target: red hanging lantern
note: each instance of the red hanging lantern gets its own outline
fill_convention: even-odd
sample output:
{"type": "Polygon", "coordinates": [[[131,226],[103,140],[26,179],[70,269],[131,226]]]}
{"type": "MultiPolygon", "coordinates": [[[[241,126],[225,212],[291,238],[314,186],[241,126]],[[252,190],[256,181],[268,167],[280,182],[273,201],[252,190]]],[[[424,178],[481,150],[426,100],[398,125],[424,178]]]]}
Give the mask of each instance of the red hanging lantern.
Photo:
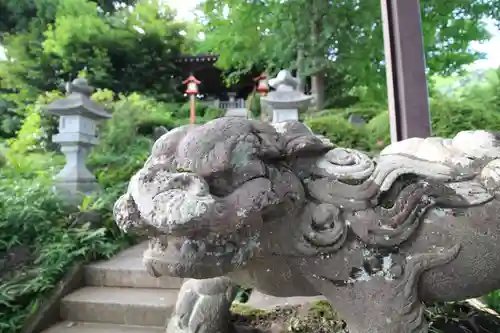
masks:
{"type": "Polygon", "coordinates": [[[185,92],[190,98],[190,122],[191,124],[195,124],[196,120],[195,121],[196,115],[196,95],[198,95],[199,91],[198,86],[201,82],[196,79],[193,75],[190,75],[187,79],[182,82],[187,85],[187,88],[185,92]]]}
{"type": "Polygon", "coordinates": [[[187,79],[183,81],[183,84],[187,85],[187,88],[185,92],[188,95],[196,95],[199,93],[199,89],[198,86],[201,82],[198,80],[192,75],[190,75],[187,79]]]}
{"type": "Polygon", "coordinates": [[[261,95],[266,96],[269,91],[269,86],[267,76],[268,75],[264,73],[254,79],[257,83],[257,86],[256,91],[258,91],[261,95]]]}

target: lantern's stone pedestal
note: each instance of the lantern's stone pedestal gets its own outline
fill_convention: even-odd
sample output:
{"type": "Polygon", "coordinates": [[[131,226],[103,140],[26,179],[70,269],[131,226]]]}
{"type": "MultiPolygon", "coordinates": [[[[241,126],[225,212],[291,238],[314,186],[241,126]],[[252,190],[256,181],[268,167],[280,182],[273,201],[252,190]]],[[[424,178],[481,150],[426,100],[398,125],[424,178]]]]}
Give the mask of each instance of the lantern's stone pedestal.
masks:
{"type": "Polygon", "coordinates": [[[90,151],[91,145],[87,145],[83,142],[75,143],[58,140],[57,136],[53,136],[53,142],[61,144],[61,152],[65,155],[67,163],[66,164],[56,177],[56,188],[62,193],[66,193],[76,198],[82,195],[87,195],[98,190],[99,188],[96,177],[89,171],[85,164],[85,161],[90,151]]]}
{"type": "Polygon", "coordinates": [[[93,88],[89,86],[85,80],[81,79],[77,79],[67,86],[68,96],[64,99],[53,102],[46,107],[49,113],[60,117],[59,122],[59,134],[53,136],[53,142],[60,144],[62,153],[66,156],[66,164],[56,177],[56,189],[71,201],[80,199],[83,196],[88,195],[99,189],[96,177],[90,172],[86,166],[85,161],[90,151],[90,148],[98,143],[98,139],[96,135],[97,121],[112,117],[105,110],[90,99],[93,88]]]}
{"type": "Polygon", "coordinates": [[[272,123],[276,123],[286,121],[299,121],[299,110],[306,109],[311,105],[313,97],[305,94],[297,90],[300,82],[292,76],[290,72],[286,70],[282,70],[278,74],[276,78],[269,80],[269,85],[277,90],[271,92],[266,96],[261,97],[261,107],[266,110],[272,110],[272,123]]]}

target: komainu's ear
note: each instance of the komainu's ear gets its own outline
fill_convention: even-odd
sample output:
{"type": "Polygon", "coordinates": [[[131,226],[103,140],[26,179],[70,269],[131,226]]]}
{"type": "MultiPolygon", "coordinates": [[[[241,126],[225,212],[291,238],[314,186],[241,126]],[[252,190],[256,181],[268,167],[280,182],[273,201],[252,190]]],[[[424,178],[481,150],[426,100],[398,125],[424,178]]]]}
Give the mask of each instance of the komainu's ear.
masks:
{"type": "Polygon", "coordinates": [[[196,127],[196,125],[186,125],[174,129],[164,134],[159,138],[157,139],[152,148],[150,156],[143,167],[147,168],[151,166],[160,164],[169,167],[175,167],[176,151],[180,142],[187,134],[190,130],[196,127]]]}
{"type": "Polygon", "coordinates": [[[146,226],[145,221],[141,218],[140,213],[130,193],[126,193],[119,198],[116,202],[113,208],[113,216],[115,221],[117,225],[122,231],[126,233],[135,232],[143,232],[146,226]]]}

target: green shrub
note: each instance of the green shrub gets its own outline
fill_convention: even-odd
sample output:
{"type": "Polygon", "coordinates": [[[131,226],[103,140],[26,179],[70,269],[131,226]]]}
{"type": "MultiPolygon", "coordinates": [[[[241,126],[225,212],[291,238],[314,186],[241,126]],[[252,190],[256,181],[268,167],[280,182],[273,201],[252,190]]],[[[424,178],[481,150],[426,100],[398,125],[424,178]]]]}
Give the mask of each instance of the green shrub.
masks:
{"type": "Polygon", "coordinates": [[[43,106],[62,96],[57,92],[50,92],[40,95],[35,103],[24,107],[26,116],[21,127],[14,138],[8,139],[4,154],[6,163],[18,173],[23,174],[23,178],[32,178],[42,174],[46,174],[55,175],[56,171],[64,165],[64,156],[46,152],[51,145],[51,137],[56,127],[57,120],[54,117],[46,115],[43,106]]]}
{"type": "Polygon", "coordinates": [[[493,106],[497,112],[500,112],[500,66],[496,71],[496,75],[497,79],[496,84],[493,89],[493,106]]]}
{"type": "MultiPolygon", "coordinates": [[[[100,132],[100,141],[99,145],[93,148],[88,160],[88,164],[91,169],[96,175],[100,184],[105,188],[116,186],[123,186],[138,169],[143,165],[149,154],[152,143],[152,138],[138,133],[139,125],[154,114],[155,109],[150,100],[145,99],[138,95],[133,94],[127,97],[122,96],[120,100],[114,103],[113,108],[113,117],[102,124],[100,132]]],[[[164,119],[171,119],[169,115],[165,112],[164,119]]]]}
{"type": "Polygon", "coordinates": [[[50,177],[39,177],[35,180],[21,178],[15,170],[10,168],[0,170],[3,180],[0,184],[0,251],[4,251],[15,245],[28,244],[34,244],[37,238],[45,231],[50,228],[50,224],[57,225],[64,222],[64,218],[68,216],[69,212],[57,196],[51,189],[51,181],[50,177]]]}
{"type": "Polygon", "coordinates": [[[334,108],[326,109],[319,111],[315,112],[311,112],[307,115],[309,119],[327,116],[338,116],[348,120],[351,114],[355,114],[363,118],[367,122],[368,122],[375,117],[387,109],[384,105],[373,103],[361,103],[345,108],[334,108]]]}
{"type": "Polygon", "coordinates": [[[500,312],[500,290],[496,291],[486,295],[484,298],[488,306],[492,308],[494,310],[498,312],[500,312]]]}
{"type": "Polygon", "coordinates": [[[169,130],[173,129],[173,128],[177,127],[177,122],[169,116],[163,116],[153,116],[149,118],[139,120],[137,127],[137,133],[144,136],[153,136],[155,128],[162,126],[169,130]]]}
{"type": "Polygon", "coordinates": [[[29,259],[6,273],[0,270],[0,332],[5,333],[18,332],[28,316],[37,310],[43,300],[71,265],[82,260],[91,260],[109,256],[134,240],[118,231],[112,217],[112,208],[115,201],[125,190],[130,177],[141,167],[148,156],[152,145],[151,129],[157,126],[175,127],[175,121],[171,115],[177,108],[176,104],[163,103],[135,94],[117,98],[109,91],[99,91],[94,97],[108,107],[113,114],[112,118],[99,125],[100,144],[92,150],[88,163],[104,189],[92,197],[86,198],[79,208],[68,206],[53,191],[53,177],[64,164],[64,156],[45,151],[40,139],[43,127],[41,107],[46,101],[26,106],[31,111],[18,134],[2,151],[6,157],[6,164],[0,171],[0,222],[0,257],[18,248],[28,249],[29,259]],[[82,223],[73,226],[73,221],[84,212],[97,212],[99,217],[99,226],[82,223]]]}
{"type": "Polygon", "coordinates": [[[15,104],[8,100],[3,98],[1,90],[0,91],[0,137],[7,138],[12,138],[19,129],[21,124],[21,119],[20,115],[16,112],[15,108],[15,104]]]}
{"type": "Polygon", "coordinates": [[[306,123],[314,133],[322,135],[328,138],[336,146],[348,148],[355,148],[363,150],[367,150],[369,146],[366,140],[364,127],[354,126],[345,119],[338,116],[324,116],[307,120],[306,123]]]}
{"type": "Polygon", "coordinates": [[[203,118],[206,121],[208,121],[219,118],[223,116],[224,116],[224,110],[213,106],[208,106],[205,110],[205,112],[203,118]]]}
{"type": "Polygon", "coordinates": [[[496,131],[500,130],[500,113],[490,105],[477,102],[471,102],[448,99],[433,100],[431,104],[432,131],[434,136],[450,137],[463,130],[471,130],[480,129],[496,131]]]}
{"type": "Polygon", "coordinates": [[[368,122],[375,117],[381,113],[382,113],[388,109],[384,105],[369,104],[357,104],[342,111],[341,114],[347,120],[351,114],[355,114],[363,118],[367,122],[368,122]]]}
{"type": "MultiPolygon", "coordinates": [[[[185,103],[180,105],[179,109],[174,113],[174,117],[177,119],[181,118],[184,119],[189,119],[190,115],[190,103],[188,102],[185,103]]],[[[197,111],[199,111],[198,106],[197,104],[197,111]]]]}
{"type": "Polygon", "coordinates": [[[390,135],[390,124],[389,120],[388,111],[381,113],[375,117],[371,119],[366,126],[366,130],[367,140],[370,144],[371,150],[379,149],[386,145],[390,144],[391,140],[390,135]]]}
{"type": "Polygon", "coordinates": [[[177,127],[176,119],[174,119],[173,115],[175,111],[179,106],[178,104],[169,104],[152,100],[149,100],[151,106],[148,110],[144,110],[144,108],[137,108],[141,115],[136,126],[137,130],[137,133],[146,136],[152,137],[154,132],[154,128],[162,126],[170,130],[177,127]]]}
{"type": "MultiPolygon", "coordinates": [[[[202,124],[207,121],[215,119],[220,117],[224,115],[224,110],[218,108],[212,105],[196,101],[196,111],[195,115],[197,124],[202,124]]],[[[178,107],[173,113],[177,126],[188,124],[190,119],[190,102],[186,102],[178,107]]]]}
{"type": "Polygon", "coordinates": [[[121,95],[119,99],[113,103],[109,105],[111,112],[123,121],[126,121],[120,111],[121,108],[132,109],[137,113],[134,117],[135,132],[147,136],[152,136],[155,127],[162,126],[171,129],[176,127],[174,114],[179,109],[180,105],[176,103],[167,103],[158,101],[152,98],[136,94],[125,96],[121,95]]]}
{"type": "Polygon", "coordinates": [[[343,114],[345,111],[345,109],[340,109],[333,108],[329,109],[326,109],[318,111],[312,111],[305,113],[300,114],[304,120],[305,120],[324,117],[331,116],[335,116],[345,118],[343,114]]]}
{"type": "MultiPolygon", "coordinates": [[[[189,101],[182,104],[180,106],[174,113],[175,118],[180,119],[189,119],[190,117],[190,107],[191,105],[189,101]]],[[[206,109],[210,106],[209,105],[202,103],[201,103],[197,100],[195,105],[196,107],[196,117],[199,118],[197,117],[203,118],[205,114],[206,109]]]]}
{"type": "MultiPolygon", "coordinates": [[[[480,129],[496,131],[500,130],[500,113],[487,104],[483,104],[455,99],[446,98],[432,99],[430,105],[431,112],[432,132],[432,136],[451,137],[463,130],[471,130],[480,129]]],[[[384,145],[390,144],[390,128],[388,112],[383,112],[371,120],[367,126],[367,131],[370,141],[382,140],[384,145]]]]}
{"type": "Polygon", "coordinates": [[[31,112],[25,117],[23,124],[17,134],[16,138],[8,141],[10,145],[9,153],[20,155],[28,153],[33,152],[40,149],[39,145],[41,136],[41,115],[37,112],[31,112]]]}
{"type": "Polygon", "coordinates": [[[23,106],[23,110],[19,112],[25,115],[25,116],[20,129],[16,134],[15,138],[8,140],[10,148],[10,153],[20,155],[36,151],[46,151],[52,149],[51,140],[52,135],[56,132],[58,123],[56,117],[48,115],[44,107],[48,104],[57,99],[62,97],[61,93],[57,91],[52,91],[40,95],[34,103],[23,106]]]}
{"type": "Polygon", "coordinates": [[[327,108],[345,108],[354,105],[360,101],[360,98],[357,96],[347,95],[343,95],[345,96],[326,96],[326,99],[324,105],[327,108]]]}
{"type": "Polygon", "coordinates": [[[54,177],[65,164],[65,159],[62,155],[49,152],[45,153],[38,152],[36,153],[31,153],[23,155],[17,155],[8,153],[6,160],[6,165],[16,170],[17,174],[22,174],[24,179],[32,179],[41,176],[47,176],[54,177]]]}
{"type": "Polygon", "coordinates": [[[15,169],[5,167],[0,170],[0,176],[3,180],[0,184],[0,255],[5,255],[14,250],[23,253],[21,261],[13,266],[0,271],[0,332],[5,333],[16,333],[20,331],[27,317],[38,310],[43,301],[68,269],[74,264],[80,261],[109,257],[127,244],[126,238],[115,237],[120,233],[112,232],[106,228],[91,229],[88,224],[71,227],[72,214],[77,213],[77,208],[66,205],[52,190],[52,178],[42,174],[33,179],[27,179],[15,169]]]}
{"type": "Polygon", "coordinates": [[[252,115],[254,119],[260,119],[261,111],[261,106],[260,97],[261,97],[259,93],[253,93],[255,94],[250,94],[245,102],[245,107],[250,110],[252,115]]]}

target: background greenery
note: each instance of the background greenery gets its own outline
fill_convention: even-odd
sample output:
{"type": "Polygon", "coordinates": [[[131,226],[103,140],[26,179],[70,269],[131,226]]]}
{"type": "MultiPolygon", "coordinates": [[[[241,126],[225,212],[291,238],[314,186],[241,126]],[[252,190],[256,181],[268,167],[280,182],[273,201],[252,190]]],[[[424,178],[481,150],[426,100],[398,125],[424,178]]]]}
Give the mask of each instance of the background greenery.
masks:
{"type": "MultiPolygon", "coordinates": [[[[0,329],[2,333],[19,332],[27,316],[37,310],[42,300],[67,270],[75,263],[84,260],[92,260],[111,256],[119,250],[134,243],[134,239],[121,233],[112,219],[112,207],[119,195],[123,194],[130,178],[143,164],[149,155],[154,138],[154,128],[161,126],[170,129],[188,122],[188,118],[180,118],[187,113],[184,104],[162,102],[136,93],[115,96],[110,90],[99,90],[92,97],[104,105],[114,114],[112,118],[100,126],[100,144],[94,148],[88,160],[88,165],[96,175],[103,190],[92,197],[87,197],[79,207],[68,206],[53,192],[53,177],[64,164],[64,158],[51,145],[49,139],[57,120],[43,114],[43,106],[62,95],[58,92],[49,92],[40,95],[34,103],[26,106],[26,116],[16,136],[5,141],[0,155],[0,259],[20,250],[25,254],[24,260],[14,266],[5,268],[5,273],[0,274],[0,329]]],[[[208,121],[221,115],[221,110],[206,107],[198,122],[208,121]]]]}
{"type": "MultiPolygon", "coordinates": [[[[179,92],[182,79],[173,59],[182,53],[214,52],[220,55],[218,66],[225,71],[225,77],[230,83],[253,68],[266,68],[271,75],[281,68],[297,69],[308,89],[313,78],[323,77],[324,102],[321,108],[304,111],[303,120],[318,134],[324,135],[337,145],[376,153],[390,142],[383,61],[383,49],[378,2],[342,1],[332,7],[332,1],[305,0],[246,2],[231,0],[206,0],[201,7],[201,14],[197,22],[181,22],[174,19],[175,13],[161,1],[145,0],[116,2],[107,0],[5,0],[0,2],[0,44],[5,47],[7,59],[0,63],[0,333],[18,332],[27,316],[37,310],[42,300],[70,266],[79,261],[107,257],[136,240],[119,233],[111,217],[111,209],[118,196],[123,193],[129,179],[143,164],[149,154],[157,127],[171,129],[189,122],[189,106],[179,92]],[[100,143],[93,150],[87,162],[104,190],[87,199],[78,207],[67,206],[53,191],[53,177],[63,165],[64,159],[51,139],[57,128],[57,120],[44,114],[43,106],[62,96],[61,85],[79,75],[100,89],[91,97],[106,107],[114,116],[101,124],[99,130],[100,143]],[[8,260],[8,254],[21,251],[25,260],[14,264],[8,260]],[[351,114],[363,117],[367,124],[357,126],[348,121],[351,114]],[[199,31],[205,32],[206,40],[196,38],[199,31]]],[[[483,18],[499,22],[500,4],[496,1],[473,0],[453,1],[422,0],[423,25],[430,81],[432,130],[434,135],[449,137],[462,130],[485,129],[496,131],[500,128],[500,69],[466,71],[467,66],[483,55],[470,51],[470,42],[488,40],[483,18]]],[[[222,110],[199,103],[197,107],[197,122],[202,123],[221,116],[222,110]]],[[[496,292],[484,297],[490,306],[500,311],[500,293],[496,292]]],[[[261,112],[259,99],[257,95],[246,104],[257,119],[261,112]]],[[[242,289],[239,296],[248,298],[248,290],[242,289]]]]}

